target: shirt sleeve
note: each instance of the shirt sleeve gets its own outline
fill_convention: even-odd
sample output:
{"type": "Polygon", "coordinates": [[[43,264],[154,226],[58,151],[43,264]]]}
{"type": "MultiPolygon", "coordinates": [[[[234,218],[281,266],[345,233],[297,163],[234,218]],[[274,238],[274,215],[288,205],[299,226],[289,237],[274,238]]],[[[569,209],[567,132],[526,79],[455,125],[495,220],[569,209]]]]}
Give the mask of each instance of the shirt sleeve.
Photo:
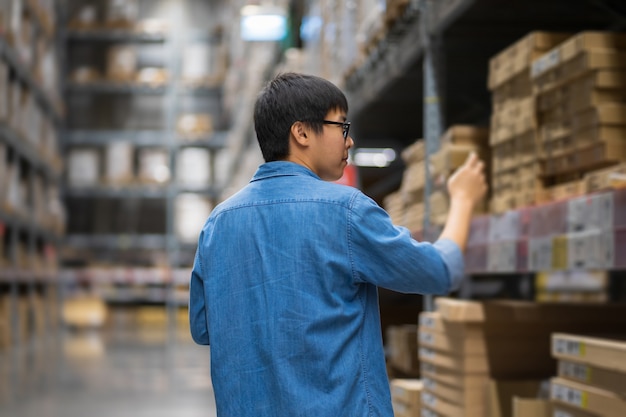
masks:
{"type": "Polygon", "coordinates": [[[432,244],[439,252],[446,266],[450,276],[451,286],[450,291],[455,291],[459,289],[464,277],[464,261],[463,254],[459,246],[453,241],[449,239],[441,239],[432,244]]]}
{"type": "Polygon", "coordinates": [[[412,238],[410,231],[404,227],[393,225],[389,215],[373,200],[359,192],[355,194],[350,206],[348,224],[348,244],[354,280],[358,282],[366,282],[398,292],[437,295],[446,294],[453,288],[452,284],[458,285],[463,269],[463,259],[460,249],[451,241],[443,240],[433,244],[426,242],[419,242],[412,238]]]}
{"type": "Polygon", "coordinates": [[[207,311],[205,303],[206,300],[204,292],[204,286],[202,276],[203,274],[200,253],[201,244],[199,244],[195,257],[194,264],[191,275],[190,284],[189,314],[190,328],[193,340],[198,344],[205,345],[209,345],[209,337],[207,315],[207,311]]]}

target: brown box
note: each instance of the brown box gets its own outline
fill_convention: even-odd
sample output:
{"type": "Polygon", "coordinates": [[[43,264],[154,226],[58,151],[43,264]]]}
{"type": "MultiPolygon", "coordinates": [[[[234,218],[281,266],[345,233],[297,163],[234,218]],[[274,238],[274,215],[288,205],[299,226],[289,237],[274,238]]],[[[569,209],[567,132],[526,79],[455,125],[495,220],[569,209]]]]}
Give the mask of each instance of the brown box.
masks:
{"type": "Polygon", "coordinates": [[[413,162],[419,162],[425,160],[425,141],[422,139],[417,139],[414,143],[405,148],[401,153],[401,157],[407,165],[413,162]]]}
{"type": "Polygon", "coordinates": [[[530,33],[490,59],[489,68],[488,86],[491,91],[506,82],[515,76],[529,69],[533,60],[537,58],[556,45],[569,37],[570,34],[542,32],[537,31],[530,33]]]}
{"type": "MultiPolygon", "coordinates": [[[[494,352],[487,355],[459,355],[438,351],[424,347],[419,347],[419,358],[421,362],[429,363],[442,368],[467,373],[485,373],[498,378],[503,378],[527,376],[544,374],[552,369],[554,365],[554,361],[540,349],[528,344],[528,350],[521,353],[494,352]]],[[[541,342],[537,346],[542,346],[541,342]]]]}
{"type": "Polygon", "coordinates": [[[545,70],[541,68],[545,60],[549,61],[552,57],[559,56],[552,53],[548,54],[533,63],[533,69],[532,73],[535,92],[545,92],[558,87],[569,82],[573,79],[588,72],[596,70],[616,70],[621,71],[626,68],[626,54],[618,52],[615,50],[594,50],[582,52],[574,58],[566,62],[550,62],[549,69],[545,70]]]}
{"type": "Polygon", "coordinates": [[[524,396],[529,397],[539,395],[541,380],[490,380],[486,389],[487,408],[486,417],[511,417],[513,409],[513,398],[516,396],[524,396]]]}
{"type": "Polygon", "coordinates": [[[602,338],[560,333],[554,333],[552,337],[551,351],[553,356],[558,359],[567,359],[583,363],[626,373],[626,336],[622,336],[621,340],[615,339],[602,338]]]}
{"type": "Polygon", "coordinates": [[[395,368],[409,375],[419,375],[419,365],[417,351],[417,325],[406,324],[404,325],[396,325],[387,327],[387,338],[386,342],[389,354],[388,359],[391,365],[395,368]]]}
{"type": "Polygon", "coordinates": [[[556,404],[564,404],[569,405],[576,409],[598,414],[604,417],[622,417],[626,415],[626,400],[614,393],[564,379],[560,378],[551,378],[551,400],[556,404]]]}
{"type": "Polygon", "coordinates": [[[583,363],[567,360],[560,360],[558,363],[558,376],[562,378],[572,380],[587,385],[613,392],[626,398],[626,373],[611,369],[590,365],[583,363]]]}
{"type": "Polygon", "coordinates": [[[567,406],[563,404],[559,403],[550,402],[552,410],[550,417],[601,417],[600,415],[593,413],[588,412],[583,410],[567,406]]]}
{"type": "Polygon", "coordinates": [[[472,152],[478,152],[478,148],[472,145],[459,145],[447,144],[442,146],[438,152],[430,156],[430,160],[432,168],[431,174],[434,176],[442,174],[446,176],[461,166],[462,166],[472,152]]]}
{"type": "Polygon", "coordinates": [[[440,398],[445,401],[470,408],[476,408],[476,406],[484,406],[485,402],[485,388],[489,380],[487,376],[480,377],[476,377],[476,383],[460,386],[449,385],[440,382],[430,377],[426,376],[422,378],[425,390],[440,398]]]}
{"type": "Polygon", "coordinates": [[[605,103],[578,114],[573,119],[571,123],[573,129],[576,130],[589,126],[606,125],[617,125],[622,126],[626,125],[626,105],[619,103],[605,103]]]}
{"type": "Polygon", "coordinates": [[[473,417],[484,416],[485,414],[486,407],[484,403],[476,404],[469,406],[463,406],[449,402],[443,399],[426,390],[422,394],[422,406],[433,411],[439,415],[449,417],[473,417]]]}
{"type": "Polygon", "coordinates": [[[423,387],[423,383],[418,379],[392,379],[390,382],[391,398],[395,417],[411,417],[418,416],[421,408],[421,398],[423,387]]]}
{"type": "Polygon", "coordinates": [[[584,180],[586,184],[586,192],[589,193],[613,187],[619,185],[619,183],[626,184],[626,163],[622,163],[608,168],[590,172],[585,175],[584,180]]]}
{"type": "Polygon", "coordinates": [[[576,56],[582,52],[597,49],[615,49],[617,50],[626,48],[626,35],[624,34],[609,32],[597,32],[585,31],[573,36],[558,46],[561,61],[566,61],[576,56]]]}
{"type": "Polygon", "coordinates": [[[476,373],[472,374],[464,373],[457,369],[449,369],[429,363],[422,362],[420,365],[422,378],[424,382],[431,380],[437,383],[463,391],[476,387],[485,387],[489,379],[489,375],[482,373],[476,373]]]}
{"type": "Polygon", "coordinates": [[[108,51],[107,61],[106,76],[109,80],[126,82],[130,82],[134,80],[137,72],[137,56],[135,50],[132,46],[121,46],[112,46],[108,51]]]}
{"type": "Polygon", "coordinates": [[[513,397],[513,410],[512,417],[552,417],[552,408],[550,402],[547,400],[532,398],[522,398],[515,396],[517,397],[513,397]]]}
{"type": "Polygon", "coordinates": [[[441,141],[442,144],[465,145],[479,147],[487,146],[487,143],[489,135],[489,129],[487,128],[468,125],[453,125],[446,130],[442,136],[441,141]]]}

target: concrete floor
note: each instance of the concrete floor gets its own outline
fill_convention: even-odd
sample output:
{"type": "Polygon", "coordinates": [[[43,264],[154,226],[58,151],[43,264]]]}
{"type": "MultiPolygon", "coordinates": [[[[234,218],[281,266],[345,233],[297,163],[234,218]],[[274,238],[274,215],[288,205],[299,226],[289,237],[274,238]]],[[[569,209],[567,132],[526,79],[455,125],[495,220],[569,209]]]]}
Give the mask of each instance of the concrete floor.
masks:
{"type": "Polygon", "coordinates": [[[0,359],[0,417],[215,417],[216,413],[210,376],[208,347],[198,346],[193,343],[185,330],[171,331],[156,329],[113,330],[107,331],[66,331],[21,351],[3,355],[0,359]]]}

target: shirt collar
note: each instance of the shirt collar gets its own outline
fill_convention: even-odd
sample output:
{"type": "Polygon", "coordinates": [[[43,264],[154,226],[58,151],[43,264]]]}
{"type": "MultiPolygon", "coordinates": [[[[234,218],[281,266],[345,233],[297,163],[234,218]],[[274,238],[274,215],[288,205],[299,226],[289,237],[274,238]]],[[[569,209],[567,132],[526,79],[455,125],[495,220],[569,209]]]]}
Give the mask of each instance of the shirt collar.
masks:
{"type": "Polygon", "coordinates": [[[283,176],[298,176],[298,175],[311,177],[322,180],[321,178],[308,168],[302,165],[288,161],[272,161],[261,165],[257,170],[251,181],[252,182],[269,178],[283,176]]]}

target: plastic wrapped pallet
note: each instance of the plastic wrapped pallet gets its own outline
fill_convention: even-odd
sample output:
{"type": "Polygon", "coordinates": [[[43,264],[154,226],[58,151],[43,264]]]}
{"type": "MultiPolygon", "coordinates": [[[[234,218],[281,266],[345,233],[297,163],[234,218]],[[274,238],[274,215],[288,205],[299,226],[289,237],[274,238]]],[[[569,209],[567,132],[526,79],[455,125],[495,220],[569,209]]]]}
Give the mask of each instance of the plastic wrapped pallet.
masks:
{"type": "Polygon", "coordinates": [[[68,182],[70,186],[93,186],[98,184],[100,179],[100,158],[97,150],[84,148],[76,148],[70,150],[68,157],[68,182]]]}
{"type": "Polygon", "coordinates": [[[202,225],[206,220],[210,214],[212,207],[211,203],[207,199],[195,194],[182,194],[176,197],[175,204],[175,228],[176,234],[181,241],[191,243],[197,242],[199,232],[198,225],[202,225]]]}
{"type": "Polygon", "coordinates": [[[129,82],[135,79],[137,71],[137,56],[134,47],[130,46],[123,46],[117,45],[109,48],[107,58],[106,76],[109,80],[116,81],[129,82]]]}
{"type": "Polygon", "coordinates": [[[170,178],[170,157],[168,151],[164,149],[148,148],[143,148],[138,150],[138,161],[139,165],[138,170],[138,178],[140,182],[149,183],[156,183],[158,184],[167,182],[170,178]]]}
{"type": "Polygon", "coordinates": [[[180,150],[177,156],[177,162],[176,166],[177,174],[177,180],[179,184],[185,187],[196,188],[206,188],[210,184],[211,170],[211,160],[209,150],[204,148],[193,148],[191,147],[180,150]]]}
{"type": "Polygon", "coordinates": [[[128,142],[117,141],[106,145],[104,178],[107,183],[117,185],[129,184],[133,179],[133,153],[134,151],[132,143],[128,142]]]}

